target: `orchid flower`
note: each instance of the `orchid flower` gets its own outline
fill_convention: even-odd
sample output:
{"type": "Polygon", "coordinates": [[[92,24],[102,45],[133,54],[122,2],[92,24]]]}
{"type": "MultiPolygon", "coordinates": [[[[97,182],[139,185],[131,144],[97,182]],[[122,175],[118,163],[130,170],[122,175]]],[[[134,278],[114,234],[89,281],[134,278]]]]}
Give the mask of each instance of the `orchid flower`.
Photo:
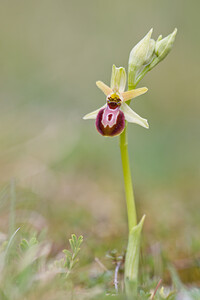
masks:
{"type": "Polygon", "coordinates": [[[106,104],[98,109],[84,116],[83,119],[96,119],[96,127],[99,133],[104,136],[115,136],[121,134],[125,127],[125,120],[129,122],[138,124],[146,128],[149,128],[148,122],[132,110],[126,102],[131,99],[143,94],[147,92],[148,89],[144,87],[127,91],[125,91],[126,79],[126,73],[124,67],[117,68],[114,64],[113,66],[111,80],[111,85],[110,87],[101,81],[96,82],[97,87],[106,95],[106,104]]]}

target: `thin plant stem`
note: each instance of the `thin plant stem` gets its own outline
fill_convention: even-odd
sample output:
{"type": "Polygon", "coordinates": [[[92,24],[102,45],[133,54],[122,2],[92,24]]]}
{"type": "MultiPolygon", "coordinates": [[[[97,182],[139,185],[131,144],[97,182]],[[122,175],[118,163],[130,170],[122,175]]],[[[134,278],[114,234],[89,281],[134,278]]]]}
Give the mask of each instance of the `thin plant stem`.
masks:
{"type": "Polygon", "coordinates": [[[121,156],[123,172],[125,189],[126,200],[127,208],[129,231],[130,232],[133,227],[137,225],[137,217],[135,203],[131,174],[130,167],[128,149],[127,129],[127,123],[125,127],[125,128],[121,135],[120,136],[120,142],[121,156]]]}
{"type": "MultiPolygon", "coordinates": [[[[120,136],[120,142],[121,158],[123,171],[125,190],[127,209],[128,220],[129,230],[129,234],[133,227],[137,225],[137,214],[136,210],[134,194],[130,166],[128,148],[128,137],[127,126],[127,122],[124,130],[120,136]]],[[[128,90],[131,90],[136,88],[136,84],[132,81],[133,76],[130,76],[130,69],[128,72],[128,90]]],[[[130,104],[130,100],[125,103],[130,104]]]]}
{"type": "MultiPolygon", "coordinates": [[[[135,203],[133,187],[130,166],[128,148],[128,139],[127,126],[127,122],[124,130],[120,136],[120,145],[122,165],[123,171],[125,191],[127,208],[128,222],[129,233],[127,251],[125,261],[125,287],[127,299],[132,299],[137,293],[138,276],[139,252],[139,248],[136,250],[139,240],[140,242],[141,227],[142,229],[143,220],[140,227],[139,223],[137,229],[137,215],[135,203]],[[133,232],[135,228],[135,233],[133,232]]],[[[128,86],[128,90],[134,89],[137,86],[130,80],[131,78],[129,75],[128,86]]],[[[130,103],[130,101],[127,101],[128,106],[130,103]]]]}

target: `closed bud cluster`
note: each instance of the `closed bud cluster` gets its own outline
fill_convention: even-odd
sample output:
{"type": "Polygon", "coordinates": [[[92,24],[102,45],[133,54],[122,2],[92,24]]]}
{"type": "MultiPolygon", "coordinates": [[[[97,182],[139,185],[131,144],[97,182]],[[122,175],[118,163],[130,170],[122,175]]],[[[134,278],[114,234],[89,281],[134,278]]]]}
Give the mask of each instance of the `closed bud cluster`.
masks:
{"type": "Polygon", "coordinates": [[[171,34],[166,37],[162,39],[162,35],[161,34],[155,42],[151,37],[153,30],[152,28],[143,39],[131,50],[129,58],[129,68],[128,75],[130,86],[130,88],[134,88],[143,77],[149,71],[165,58],[171,50],[175,40],[177,29],[174,30],[171,34]]]}

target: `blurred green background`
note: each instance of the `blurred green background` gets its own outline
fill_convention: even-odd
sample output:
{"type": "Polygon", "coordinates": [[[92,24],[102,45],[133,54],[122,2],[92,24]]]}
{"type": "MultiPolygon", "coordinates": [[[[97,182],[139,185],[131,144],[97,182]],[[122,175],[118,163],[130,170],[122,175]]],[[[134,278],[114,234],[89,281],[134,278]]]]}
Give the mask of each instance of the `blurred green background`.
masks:
{"type": "Polygon", "coordinates": [[[128,0],[74,1],[61,0],[55,1],[48,0],[20,1],[1,1],[0,16],[0,174],[1,197],[0,231],[7,234],[9,219],[9,182],[14,177],[16,182],[16,223],[39,230],[45,229],[48,237],[53,241],[53,252],[60,250],[66,243],[66,238],[73,232],[84,235],[87,260],[92,262],[95,256],[103,256],[108,249],[116,248],[120,251],[126,248],[127,234],[126,209],[118,138],[104,138],[97,133],[93,121],[83,121],[82,116],[105,103],[105,98],[95,85],[97,79],[109,84],[112,64],[127,67],[129,53],[133,46],[153,27],[153,38],[157,39],[158,35],[166,36],[177,27],[178,32],[174,48],[166,59],[143,79],[139,86],[147,86],[149,90],[147,94],[136,99],[130,106],[139,114],[148,119],[150,126],[148,130],[133,124],[129,125],[129,150],[139,217],[146,213],[143,242],[144,251],[150,251],[157,243],[169,260],[174,261],[199,257],[200,251],[199,231],[200,225],[199,213],[200,209],[199,194],[200,164],[199,156],[200,142],[199,128],[200,124],[199,116],[200,106],[198,93],[199,87],[199,54],[200,50],[199,19],[200,2],[196,0],[191,1],[175,0],[163,1],[159,0],[141,1],[128,0]]]}

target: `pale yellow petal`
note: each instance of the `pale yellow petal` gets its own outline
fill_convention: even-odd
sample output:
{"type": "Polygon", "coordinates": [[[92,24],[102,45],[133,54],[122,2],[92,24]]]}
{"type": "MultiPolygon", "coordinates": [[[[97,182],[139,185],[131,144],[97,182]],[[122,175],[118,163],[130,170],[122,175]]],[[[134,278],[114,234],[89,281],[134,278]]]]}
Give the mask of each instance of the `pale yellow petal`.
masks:
{"type": "Polygon", "coordinates": [[[99,89],[107,96],[111,93],[112,93],[112,89],[101,81],[97,81],[96,84],[99,89]]]}
{"type": "Polygon", "coordinates": [[[122,93],[123,100],[125,101],[130,100],[134,98],[147,92],[149,90],[145,87],[141,88],[140,88],[128,91],[122,93]]]}

